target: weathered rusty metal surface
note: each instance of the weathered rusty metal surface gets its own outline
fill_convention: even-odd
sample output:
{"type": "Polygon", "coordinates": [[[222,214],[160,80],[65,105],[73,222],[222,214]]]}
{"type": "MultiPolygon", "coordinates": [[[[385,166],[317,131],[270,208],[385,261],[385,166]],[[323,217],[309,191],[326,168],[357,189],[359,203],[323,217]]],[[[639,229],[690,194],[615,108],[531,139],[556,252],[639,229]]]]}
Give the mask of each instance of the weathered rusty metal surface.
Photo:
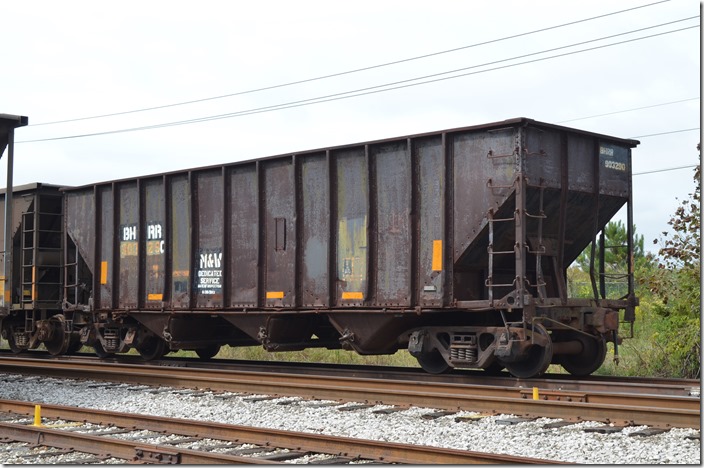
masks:
{"type": "Polygon", "coordinates": [[[416,235],[412,225],[412,164],[410,140],[376,146],[371,154],[374,161],[376,200],[375,212],[376,224],[376,258],[372,259],[373,269],[376,273],[376,289],[372,305],[381,307],[388,306],[399,306],[410,307],[412,302],[412,259],[415,254],[412,244],[412,237],[416,235]]]}
{"type": "Polygon", "coordinates": [[[142,184],[143,188],[144,212],[141,222],[146,228],[146,233],[142,238],[146,238],[143,254],[145,263],[144,280],[144,287],[142,299],[145,308],[161,308],[165,287],[166,265],[166,224],[164,183],[162,178],[147,180],[142,184]]]}
{"type": "Polygon", "coordinates": [[[229,268],[231,273],[230,296],[228,303],[230,307],[256,307],[258,303],[258,293],[259,277],[258,273],[259,253],[259,210],[258,173],[256,165],[251,164],[232,168],[230,172],[230,221],[229,268]]]}
{"type": "Polygon", "coordinates": [[[446,241],[446,193],[447,187],[445,154],[443,150],[443,139],[439,136],[416,141],[414,148],[417,160],[417,182],[414,188],[417,194],[418,238],[417,246],[418,256],[418,290],[420,306],[433,307],[442,306],[446,297],[445,286],[446,265],[449,260],[445,252],[448,247],[446,241]]]}
{"type": "Polygon", "coordinates": [[[140,222],[139,216],[140,204],[139,189],[137,181],[118,185],[117,190],[118,230],[118,281],[117,285],[118,297],[117,309],[134,309],[139,307],[138,297],[139,283],[140,250],[139,245],[141,237],[147,229],[140,222]]]}
{"type": "Polygon", "coordinates": [[[335,231],[334,235],[337,261],[335,270],[336,292],[336,306],[363,305],[370,295],[368,261],[373,245],[370,239],[370,187],[367,149],[363,146],[334,153],[336,174],[333,185],[337,202],[335,231]]]}
{"type": "MultiPolygon", "coordinates": [[[[37,183],[13,187],[12,208],[12,223],[9,230],[12,234],[12,254],[13,260],[12,264],[13,278],[13,302],[19,299],[19,293],[22,281],[21,274],[21,269],[22,261],[21,257],[22,249],[22,221],[25,213],[33,211],[40,195],[44,194],[51,195],[58,195],[58,186],[37,183]]],[[[5,198],[6,190],[0,190],[0,222],[4,223],[5,217],[5,198]]],[[[0,255],[0,272],[4,270],[6,255],[0,255]]],[[[5,230],[0,231],[0,249],[4,242],[5,230]]]]}
{"type": "Polygon", "coordinates": [[[191,218],[192,214],[189,185],[189,177],[186,173],[166,179],[170,189],[167,199],[170,208],[169,212],[170,222],[166,226],[165,234],[167,241],[167,257],[169,266],[166,273],[171,279],[169,291],[171,295],[165,295],[163,300],[174,309],[186,309],[190,307],[191,287],[191,218]]]}
{"type": "Polygon", "coordinates": [[[194,234],[196,238],[194,253],[194,291],[196,308],[221,308],[223,304],[223,253],[224,213],[223,179],[221,169],[193,172],[192,190],[194,210],[192,224],[194,234]]]}
{"type": "MultiPolygon", "coordinates": [[[[100,208],[96,214],[98,226],[97,231],[96,245],[97,257],[96,262],[100,265],[99,273],[95,274],[93,280],[99,285],[98,292],[97,309],[113,309],[113,298],[115,279],[114,273],[115,269],[115,244],[116,230],[114,224],[114,198],[112,185],[96,187],[96,195],[99,201],[95,204],[100,208]]],[[[78,239],[73,240],[78,243],[78,239]]]]}
{"type": "Polygon", "coordinates": [[[331,238],[330,221],[330,168],[326,153],[319,153],[298,158],[300,170],[299,179],[301,211],[298,221],[301,234],[300,244],[302,265],[299,271],[301,287],[301,306],[306,307],[328,307],[330,303],[330,284],[331,272],[329,271],[331,238]]]}
{"type": "Polygon", "coordinates": [[[265,234],[264,245],[264,282],[263,287],[265,306],[270,307],[292,307],[296,305],[296,293],[295,289],[296,273],[296,219],[295,212],[297,199],[294,172],[294,158],[290,157],[285,159],[275,160],[260,165],[263,179],[263,222],[262,227],[265,234]]]}
{"type": "Polygon", "coordinates": [[[630,199],[630,149],[638,143],[522,119],[466,128],[278,156],[270,158],[67,189],[67,231],[92,272],[88,282],[96,287],[96,308],[176,310],[268,310],[274,313],[296,310],[340,308],[395,309],[450,307],[500,297],[513,289],[555,297],[561,290],[558,270],[569,264],[594,237],[594,227],[603,226],[630,199]],[[515,285],[517,276],[524,284],[515,285]]]}
{"type": "Polygon", "coordinates": [[[66,226],[67,234],[72,238],[76,240],[76,246],[79,250],[81,256],[85,261],[91,273],[95,266],[95,244],[96,240],[95,229],[95,198],[92,191],[85,191],[83,192],[72,192],[65,195],[66,213],[66,226]]]}

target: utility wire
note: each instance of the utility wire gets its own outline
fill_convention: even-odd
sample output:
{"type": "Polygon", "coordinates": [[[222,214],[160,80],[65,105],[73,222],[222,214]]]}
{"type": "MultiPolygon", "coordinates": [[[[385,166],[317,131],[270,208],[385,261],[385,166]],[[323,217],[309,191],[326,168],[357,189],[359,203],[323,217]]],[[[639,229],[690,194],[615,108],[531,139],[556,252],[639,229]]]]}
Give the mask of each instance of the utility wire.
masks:
{"type": "Polygon", "coordinates": [[[640,138],[644,138],[656,136],[666,135],[670,134],[686,132],[700,130],[699,126],[696,128],[684,129],[680,130],[665,132],[652,134],[636,136],[631,137],[629,138],[635,139],[640,138]]]}
{"type": "Polygon", "coordinates": [[[649,27],[564,46],[487,63],[390,83],[339,93],[307,99],[224,114],[203,117],[186,120],[108,131],[51,138],[19,141],[15,143],[24,143],[68,139],[103,135],[161,128],[222,119],[286,109],[333,101],[432,83],[532,63],[538,62],[637,41],[700,27],[697,25],[678,29],[589,48],[520,62],[487,69],[437,78],[440,76],[541,54],[611,38],[700,17],[695,16],[649,27]],[[420,80],[424,81],[412,83],[420,80]]]}
{"type": "Polygon", "coordinates": [[[287,87],[296,85],[375,69],[423,59],[490,44],[544,32],[624,13],[665,3],[672,0],[662,0],[660,1],[579,20],[500,38],[441,51],[360,68],[276,85],[205,98],[145,108],[99,115],[41,123],[28,125],[32,127],[102,118],[123,115],[167,108],[203,102],[287,87]]]}
{"type": "Polygon", "coordinates": [[[658,107],[696,100],[700,100],[700,97],[691,98],[657,104],[635,108],[594,115],[583,117],[560,121],[556,123],[564,123],[582,120],[593,118],[613,115],[617,114],[658,107]]]}
{"type": "Polygon", "coordinates": [[[634,176],[639,175],[644,175],[664,172],[684,169],[693,168],[697,166],[697,165],[692,164],[694,165],[689,165],[669,168],[665,168],[656,170],[647,171],[635,173],[631,174],[634,176]]]}

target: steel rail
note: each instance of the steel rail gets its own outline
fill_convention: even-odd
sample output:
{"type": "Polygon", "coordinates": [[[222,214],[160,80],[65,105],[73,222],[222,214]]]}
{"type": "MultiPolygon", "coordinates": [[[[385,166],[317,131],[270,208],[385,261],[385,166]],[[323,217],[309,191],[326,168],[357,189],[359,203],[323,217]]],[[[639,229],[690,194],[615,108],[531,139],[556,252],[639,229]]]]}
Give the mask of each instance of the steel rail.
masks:
{"type": "Polygon", "coordinates": [[[224,454],[204,452],[199,451],[141,443],[102,436],[98,436],[65,431],[38,426],[29,426],[0,422],[0,431],[5,439],[15,441],[58,448],[133,461],[141,460],[145,462],[191,464],[270,464],[274,462],[248,457],[242,457],[224,454]],[[148,454],[145,458],[139,454],[148,454]]]}
{"type": "MultiPolygon", "coordinates": [[[[54,405],[41,405],[41,412],[44,417],[126,427],[203,438],[231,441],[241,444],[254,444],[317,453],[338,454],[347,458],[359,458],[377,460],[386,463],[421,464],[555,464],[560,462],[500,454],[493,454],[470,451],[332,436],[225,424],[206,421],[199,421],[54,405]]],[[[151,453],[175,454],[182,464],[225,463],[273,463],[255,458],[202,452],[192,450],[111,439],[101,436],[84,435],[40,426],[22,426],[0,422],[0,430],[6,438],[34,443],[38,443],[97,454],[109,454],[115,457],[131,460],[135,458],[135,448],[151,453]]],[[[30,416],[34,411],[34,403],[4,400],[0,400],[0,411],[30,416]]]]}
{"type": "Polygon", "coordinates": [[[622,425],[646,425],[665,428],[678,427],[700,428],[701,402],[699,398],[678,396],[544,390],[538,389],[539,400],[533,400],[532,389],[444,383],[415,382],[351,377],[309,375],[170,367],[99,362],[82,362],[53,360],[49,362],[22,358],[2,358],[0,362],[0,370],[60,377],[78,377],[138,384],[203,388],[212,390],[288,396],[299,396],[346,401],[364,401],[405,406],[411,405],[453,410],[463,410],[556,418],[574,421],[591,420],[622,425]]]}
{"type": "MultiPolygon", "coordinates": [[[[299,375],[317,375],[391,380],[401,380],[417,382],[446,383],[520,389],[521,393],[536,386],[545,391],[557,390],[591,394],[596,393],[658,394],[673,397],[700,395],[701,380],[649,377],[622,377],[593,375],[577,379],[567,374],[546,374],[540,378],[522,379],[513,377],[506,373],[490,374],[483,371],[463,370],[440,375],[428,374],[419,368],[403,367],[292,362],[284,361],[248,361],[218,358],[207,361],[186,357],[166,356],[158,360],[148,362],[136,355],[125,354],[114,356],[103,361],[136,366],[152,365],[162,367],[186,367],[196,369],[212,369],[237,372],[244,371],[275,373],[289,373],[299,375]]],[[[38,360],[88,362],[97,360],[94,354],[86,353],[56,357],[40,350],[33,350],[18,356],[8,350],[0,350],[0,361],[6,357],[20,357],[38,360]]]]}

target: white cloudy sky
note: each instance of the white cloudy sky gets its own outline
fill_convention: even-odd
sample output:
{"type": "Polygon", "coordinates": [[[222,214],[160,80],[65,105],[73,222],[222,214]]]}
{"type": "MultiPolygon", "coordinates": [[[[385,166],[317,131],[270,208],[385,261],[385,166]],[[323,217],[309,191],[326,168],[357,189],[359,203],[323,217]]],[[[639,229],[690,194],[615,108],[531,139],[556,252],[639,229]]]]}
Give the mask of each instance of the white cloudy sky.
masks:
{"type": "Polygon", "coordinates": [[[16,130],[15,184],[34,182],[76,185],[331,146],[524,117],[642,141],[633,157],[635,223],[650,249],[678,204],[693,188],[692,169],[662,170],[694,165],[700,160],[695,147],[700,140],[700,3],[692,0],[555,1],[363,0],[352,2],[318,1],[61,1],[25,0],[0,4],[0,38],[3,45],[0,80],[0,113],[28,115],[30,126],[16,130]],[[185,125],[84,137],[65,138],[248,111],[457,70],[465,76],[345,99],[185,125]],[[39,124],[130,111],[232,94],[453,50],[457,51],[301,84],[149,111],[46,125],[39,124]]]}

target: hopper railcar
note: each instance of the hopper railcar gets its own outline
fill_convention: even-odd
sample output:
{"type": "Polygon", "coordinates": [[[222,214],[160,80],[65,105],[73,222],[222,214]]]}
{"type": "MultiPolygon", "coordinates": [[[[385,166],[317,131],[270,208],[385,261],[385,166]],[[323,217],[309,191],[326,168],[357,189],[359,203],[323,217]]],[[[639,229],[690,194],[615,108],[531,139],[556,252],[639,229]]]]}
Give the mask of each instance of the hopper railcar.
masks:
{"type": "Polygon", "coordinates": [[[14,266],[15,289],[2,314],[2,334],[15,352],[43,345],[57,356],[89,344],[101,357],[135,348],[148,360],[178,349],[194,350],[203,358],[213,357],[222,346],[261,346],[270,351],[300,350],[311,347],[344,348],[363,354],[390,354],[406,347],[426,371],[440,373],[452,368],[508,369],[514,376],[526,378],[541,374],[554,362],[576,375],[589,375],[604,362],[607,342],[620,343],[619,324],[634,324],[637,301],[633,288],[631,151],[639,142],[520,118],[495,123],[343,146],[62,189],[40,185],[25,187],[13,226],[15,250],[25,259],[14,266]],[[626,205],[628,237],[625,293],[610,298],[604,287],[604,271],[592,271],[593,298],[571,298],[566,283],[566,269],[626,205]]]}

